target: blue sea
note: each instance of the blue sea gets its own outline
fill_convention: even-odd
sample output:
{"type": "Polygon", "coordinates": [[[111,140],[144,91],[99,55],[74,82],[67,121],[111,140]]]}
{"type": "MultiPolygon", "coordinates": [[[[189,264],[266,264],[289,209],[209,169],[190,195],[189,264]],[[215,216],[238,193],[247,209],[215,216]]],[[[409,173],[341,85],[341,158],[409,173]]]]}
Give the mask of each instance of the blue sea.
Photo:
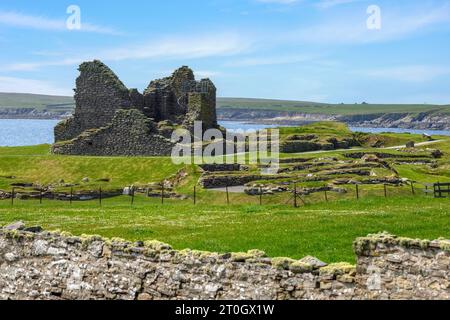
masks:
{"type": "MultiPolygon", "coordinates": [[[[59,121],[55,120],[26,120],[16,119],[12,120],[6,119],[0,119],[0,146],[24,146],[42,144],[50,144],[54,142],[53,129],[59,121]]],[[[354,131],[375,133],[386,132],[404,133],[407,132],[417,134],[427,133],[433,135],[446,135],[450,136],[450,131],[416,130],[385,128],[350,128],[354,131]]],[[[219,123],[221,125],[229,130],[242,130],[246,131],[251,130],[258,130],[272,127],[276,127],[276,125],[253,124],[249,123],[234,121],[223,121],[219,123]]]]}

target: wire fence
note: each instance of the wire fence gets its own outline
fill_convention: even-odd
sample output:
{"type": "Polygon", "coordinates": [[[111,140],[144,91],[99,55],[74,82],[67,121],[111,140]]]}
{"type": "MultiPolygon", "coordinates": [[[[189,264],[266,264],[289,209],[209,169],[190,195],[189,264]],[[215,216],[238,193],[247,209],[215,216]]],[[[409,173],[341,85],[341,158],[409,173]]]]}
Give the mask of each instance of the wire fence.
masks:
{"type": "Polygon", "coordinates": [[[12,207],[19,202],[33,200],[36,204],[41,205],[46,201],[59,201],[69,205],[82,202],[101,207],[103,206],[104,200],[120,196],[122,202],[134,206],[138,200],[140,204],[151,203],[145,199],[152,199],[152,203],[158,202],[162,205],[168,202],[177,201],[183,201],[196,205],[231,205],[240,204],[265,205],[281,205],[292,206],[296,208],[310,204],[323,202],[327,203],[340,200],[359,200],[371,197],[379,197],[386,198],[408,196],[430,196],[436,198],[450,198],[450,183],[422,183],[413,181],[399,185],[380,184],[376,185],[367,185],[359,184],[347,185],[338,192],[325,185],[321,188],[311,191],[296,182],[291,183],[283,192],[274,192],[268,191],[261,185],[256,188],[260,191],[249,195],[242,190],[238,192],[234,191],[232,186],[227,186],[219,190],[213,190],[203,189],[194,185],[191,190],[178,194],[174,193],[172,188],[166,187],[164,182],[159,183],[159,188],[138,188],[131,186],[121,190],[105,190],[101,187],[93,190],[78,190],[73,187],[66,191],[54,193],[44,189],[38,189],[28,192],[26,188],[14,187],[8,192],[0,190],[0,201],[4,203],[8,201],[12,207]]]}

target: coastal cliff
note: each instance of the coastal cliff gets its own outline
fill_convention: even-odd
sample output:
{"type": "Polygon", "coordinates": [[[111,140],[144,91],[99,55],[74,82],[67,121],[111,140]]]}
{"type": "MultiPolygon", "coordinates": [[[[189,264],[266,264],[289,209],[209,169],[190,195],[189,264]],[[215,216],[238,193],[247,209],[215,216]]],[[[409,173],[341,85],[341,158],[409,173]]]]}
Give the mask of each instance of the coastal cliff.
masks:
{"type": "Polygon", "coordinates": [[[424,112],[416,114],[410,113],[381,113],[367,114],[345,115],[333,115],[304,113],[284,111],[283,112],[267,110],[229,109],[218,109],[218,119],[222,121],[246,121],[268,123],[275,123],[294,124],[321,121],[336,121],[343,122],[350,126],[359,127],[392,128],[414,129],[425,130],[450,130],[450,114],[435,112],[424,112]]]}

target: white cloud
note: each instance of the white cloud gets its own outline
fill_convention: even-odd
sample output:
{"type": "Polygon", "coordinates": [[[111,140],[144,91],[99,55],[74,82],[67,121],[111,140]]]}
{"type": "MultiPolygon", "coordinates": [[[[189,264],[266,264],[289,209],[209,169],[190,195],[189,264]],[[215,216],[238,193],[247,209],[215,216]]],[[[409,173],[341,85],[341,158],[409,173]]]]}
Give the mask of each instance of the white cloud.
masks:
{"type": "Polygon", "coordinates": [[[362,14],[343,17],[330,18],[317,25],[297,30],[289,35],[292,40],[297,40],[302,42],[324,44],[361,44],[388,41],[404,38],[418,32],[422,32],[437,25],[444,25],[450,23],[450,7],[447,3],[442,6],[431,8],[424,7],[404,11],[382,10],[382,25],[381,30],[369,30],[366,25],[366,20],[369,16],[362,14]]]}
{"type": "Polygon", "coordinates": [[[62,88],[50,82],[46,81],[31,79],[18,78],[12,77],[6,77],[0,76],[0,92],[19,93],[24,93],[22,92],[38,94],[59,95],[64,95],[69,96],[73,95],[73,90],[69,89],[62,88]]]}
{"type": "Polygon", "coordinates": [[[202,78],[200,79],[206,78],[210,78],[219,76],[221,73],[219,72],[207,70],[196,70],[198,71],[194,71],[196,78],[202,78]]]}
{"type": "Polygon", "coordinates": [[[226,63],[226,66],[236,67],[253,66],[276,65],[289,64],[309,61],[313,59],[312,57],[304,55],[284,55],[286,56],[264,57],[255,57],[245,58],[233,61],[226,63]]]}
{"type": "Polygon", "coordinates": [[[30,62],[16,63],[0,66],[0,71],[35,71],[45,67],[64,66],[76,65],[81,63],[86,59],[78,58],[72,58],[68,59],[58,60],[52,61],[30,62]]]}
{"type": "Polygon", "coordinates": [[[165,59],[181,58],[186,59],[191,59],[218,56],[224,56],[237,54],[245,51],[251,46],[250,42],[237,34],[229,33],[216,33],[218,34],[198,35],[187,37],[171,37],[157,41],[154,41],[133,46],[127,46],[120,48],[107,50],[99,55],[106,60],[117,60],[115,61],[134,59],[152,59],[156,58],[165,59]]]}
{"type": "Polygon", "coordinates": [[[257,2],[264,3],[269,3],[286,4],[292,4],[300,1],[298,0],[257,0],[257,2]]]}
{"type": "Polygon", "coordinates": [[[118,48],[114,48],[99,50],[85,54],[80,54],[77,56],[59,60],[31,62],[24,62],[16,63],[0,66],[0,70],[5,71],[35,71],[45,67],[76,65],[84,61],[96,59],[107,61],[137,60],[142,59],[150,60],[155,59],[196,59],[209,57],[230,56],[247,51],[251,46],[251,41],[233,33],[219,33],[208,35],[198,35],[191,37],[170,37],[157,41],[153,41],[136,45],[129,45],[118,48]]]}
{"type": "Polygon", "coordinates": [[[66,21],[63,19],[51,19],[46,17],[40,16],[36,16],[28,15],[20,13],[8,11],[0,11],[0,24],[1,24],[13,27],[26,28],[39,30],[56,31],[79,32],[87,32],[105,34],[116,35],[120,35],[121,33],[111,28],[97,25],[85,22],[82,22],[80,30],[68,30],[66,26],[66,21]]]}
{"type": "Polygon", "coordinates": [[[327,9],[335,6],[353,3],[356,2],[365,1],[363,0],[321,0],[315,4],[316,7],[322,9],[327,9]]]}
{"type": "Polygon", "coordinates": [[[381,79],[392,80],[405,82],[420,83],[431,81],[439,77],[444,76],[450,74],[450,68],[446,67],[435,66],[427,65],[412,65],[410,66],[403,66],[388,68],[382,68],[363,71],[358,72],[367,76],[381,79]]]}

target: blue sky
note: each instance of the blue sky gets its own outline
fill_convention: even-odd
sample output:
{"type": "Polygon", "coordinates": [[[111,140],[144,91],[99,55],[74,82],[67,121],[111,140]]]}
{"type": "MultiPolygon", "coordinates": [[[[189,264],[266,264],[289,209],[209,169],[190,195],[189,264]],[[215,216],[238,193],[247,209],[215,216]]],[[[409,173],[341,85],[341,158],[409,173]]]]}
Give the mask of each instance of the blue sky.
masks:
{"type": "Polygon", "coordinates": [[[52,94],[71,94],[79,63],[86,60],[101,59],[113,69],[128,87],[135,87],[142,91],[152,79],[168,75],[179,66],[188,65],[194,69],[198,78],[209,77],[217,84],[219,96],[287,99],[341,103],[369,102],[374,103],[450,103],[450,0],[223,0],[107,1],[1,0],[0,8],[0,91],[52,94]],[[81,30],[66,29],[67,8],[71,4],[81,8],[81,30]],[[369,5],[377,5],[381,11],[381,30],[367,29],[369,5]]]}

